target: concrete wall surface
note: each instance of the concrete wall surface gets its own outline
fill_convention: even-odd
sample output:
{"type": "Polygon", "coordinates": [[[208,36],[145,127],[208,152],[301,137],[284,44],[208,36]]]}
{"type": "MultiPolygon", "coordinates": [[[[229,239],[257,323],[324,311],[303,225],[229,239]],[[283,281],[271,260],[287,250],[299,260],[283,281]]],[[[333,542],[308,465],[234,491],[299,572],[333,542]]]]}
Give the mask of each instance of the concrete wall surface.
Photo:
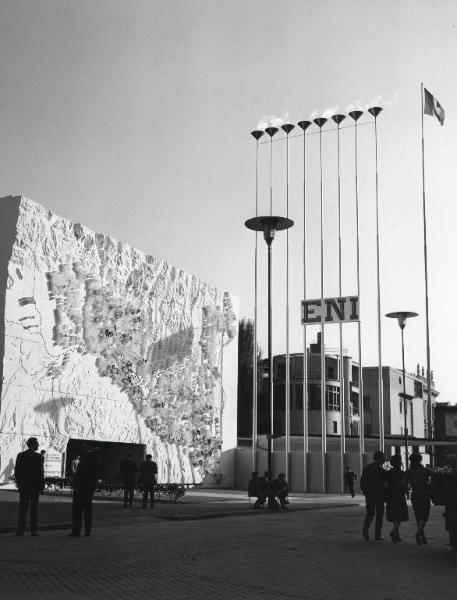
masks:
{"type": "Polygon", "coordinates": [[[2,225],[0,244],[0,365],[2,380],[0,412],[0,482],[6,482],[12,473],[17,452],[23,451],[27,437],[35,436],[57,466],[71,439],[143,444],[159,465],[159,481],[233,485],[236,440],[236,410],[238,307],[234,297],[160,259],[149,256],[124,243],[53,214],[37,203],[22,197],[0,198],[0,221],[2,225]]]}

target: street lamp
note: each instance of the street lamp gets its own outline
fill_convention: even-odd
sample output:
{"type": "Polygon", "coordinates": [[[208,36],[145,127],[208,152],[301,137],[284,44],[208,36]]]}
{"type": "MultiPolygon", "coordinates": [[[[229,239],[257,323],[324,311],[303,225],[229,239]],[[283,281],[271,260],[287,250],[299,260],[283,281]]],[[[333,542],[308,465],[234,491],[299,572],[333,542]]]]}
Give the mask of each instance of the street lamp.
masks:
{"type": "Polygon", "coordinates": [[[386,317],[391,318],[395,318],[398,320],[398,324],[401,330],[402,356],[403,387],[403,393],[399,394],[403,399],[404,425],[405,460],[405,471],[408,467],[408,438],[407,415],[407,400],[413,397],[406,394],[405,369],[404,346],[404,330],[407,318],[417,317],[419,313],[404,311],[398,311],[386,314],[386,317]]]}
{"type": "Polygon", "coordinates": [[[268,364],[269,368],[268,383],[268,401],[267,452],[267,469],[272,475],[272,440],[273,430],[272,407],[273,372],[272,349],[272,315],[271,292],[271,259],[272,253],[271,246],[277,231],[288,229],[293,226],[294,222],[288,218],[276,216],[259,216],[250,219],[245,222],[245,226],[250,230],[263,232],[268,249],[268,364]]]}

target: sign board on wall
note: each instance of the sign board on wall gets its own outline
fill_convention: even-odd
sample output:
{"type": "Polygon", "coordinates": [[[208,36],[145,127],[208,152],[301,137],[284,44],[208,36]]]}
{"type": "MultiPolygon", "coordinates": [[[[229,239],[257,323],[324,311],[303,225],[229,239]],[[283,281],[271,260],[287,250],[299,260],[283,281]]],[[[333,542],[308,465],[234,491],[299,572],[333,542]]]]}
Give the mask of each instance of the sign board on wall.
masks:
{"type": "Polygon", "coordinates": [[[321,323],[326,324],[348,322],[355,322],[359,321],[359,296],[348,296],[346,297],[339,297],[308,300],[302,301],[301,312],[301,321],[303,325],[321,323]]]}
{"type": "Polygon", "coordinates": [[[44,473],[45,477],[62,477],[62,453],[57,451],[52,448],[46,449],[46,451],[44,462],[44,473]]]}

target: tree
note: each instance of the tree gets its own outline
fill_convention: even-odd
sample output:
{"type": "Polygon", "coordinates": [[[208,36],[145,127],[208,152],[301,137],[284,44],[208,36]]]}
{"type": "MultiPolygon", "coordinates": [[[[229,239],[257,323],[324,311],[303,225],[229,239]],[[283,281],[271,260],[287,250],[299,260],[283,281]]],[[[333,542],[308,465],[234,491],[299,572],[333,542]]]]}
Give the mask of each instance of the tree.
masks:
{"type": "MultiPolygon", "coordinates": [[[[238,437],[252,437],[252,403],[253,395],[254,335],[254,321],[243,317],[239,322],[238,349],[238,405],[237,417],[238,437]]],[[[257,360],[260,361],[261,357],[261,350],[257,345],[257,360]]]]}

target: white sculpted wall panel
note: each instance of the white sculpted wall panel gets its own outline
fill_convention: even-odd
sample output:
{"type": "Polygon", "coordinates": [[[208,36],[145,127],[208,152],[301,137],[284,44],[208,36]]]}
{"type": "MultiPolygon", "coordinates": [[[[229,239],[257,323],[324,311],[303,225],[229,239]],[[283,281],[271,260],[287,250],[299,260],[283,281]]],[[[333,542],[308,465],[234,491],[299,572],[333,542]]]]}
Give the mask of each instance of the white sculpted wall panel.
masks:
{"type": "Polygon", "coordinates": [[[230,478],[230,474],[221,472],[221,453],[236,446],[236,429],[234,425],[237,362],[237,306],[233,297],[161,260],[146,255],[126,244],[54,215],[39,205],[25,198],[0,199],[0,212],[15,225],[10,244],[2,243],[1,253],[4,302],[3,353],[3,382],[0,415],[0,482],[7,477],[16,453],[23,449],[24,439],[35,434],[43,446],[63,453],[70,438],[143,443],[158,461],[160,481],[186,482],[230,478]]]}

